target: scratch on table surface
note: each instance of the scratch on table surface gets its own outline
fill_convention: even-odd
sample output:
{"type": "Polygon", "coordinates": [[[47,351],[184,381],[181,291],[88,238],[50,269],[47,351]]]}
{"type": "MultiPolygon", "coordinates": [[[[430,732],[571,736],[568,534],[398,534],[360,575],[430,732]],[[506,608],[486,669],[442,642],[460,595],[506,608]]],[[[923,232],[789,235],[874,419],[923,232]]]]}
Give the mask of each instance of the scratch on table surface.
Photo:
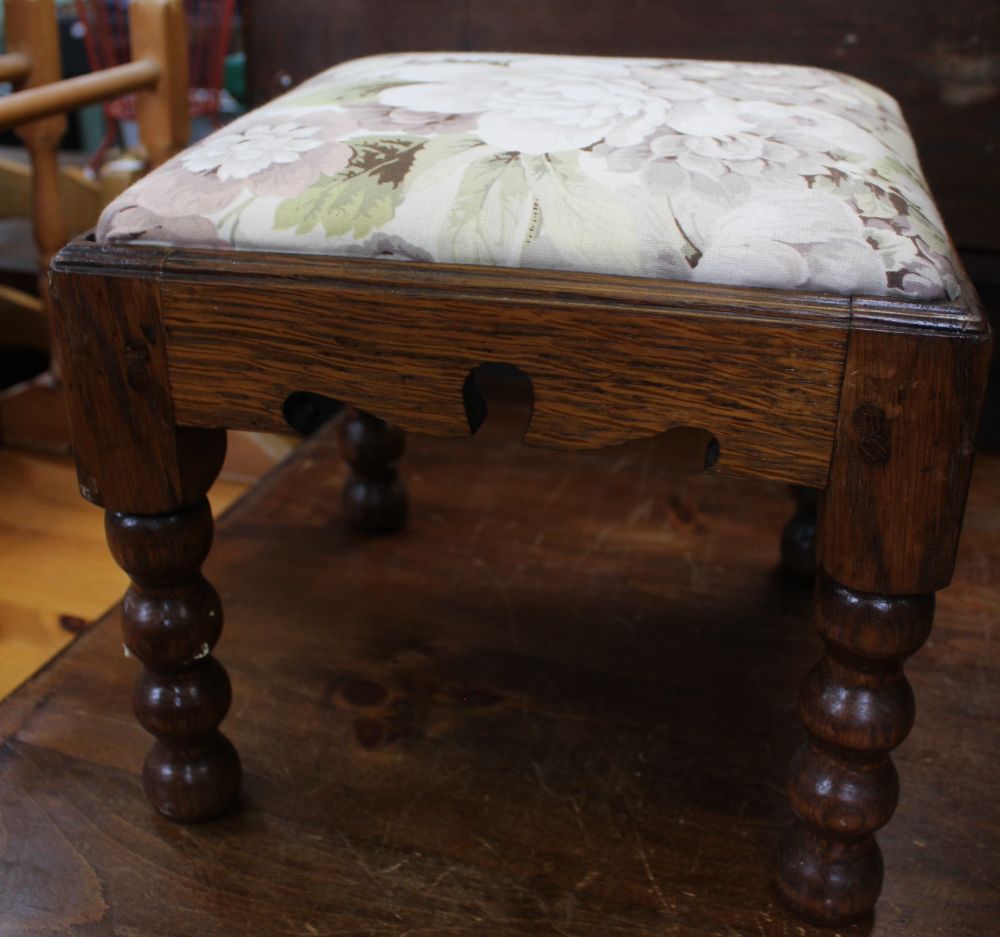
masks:
{"type": "Polygon", "coordinates": [[[540,520],[545,520],[555,503],[567,487],[570,481],[570,475],[564,472],[556,485],[552,486],[546,495],[540,515],[540,520]]]}
{"type": "Polygon", "coordinates": [[[773,923],[771,916],[766,912],[758,910],[754,912],[754,922],[762,937],[767,937],[768,933],[762,922],[761,917],[768,925],[773,923]]]}
{"type": "Polygon", "coordinates": [[[667,915],[671,914],[672,909],[657,881],[647,857],[641,836],[637,836],[637,850],[642,862],[646,876],[659,903],[662,912],[667,915]]]}
{"type": "MultiPolygon", "coordinates": [[[[583,812],[575,797],[570,794],[568,798],[573,810],[575,819],[585,846],[589,849],[593,847],[583,821],[583,812]]],[[[592,873],[595,875],[598,873],[592,873]]]]}
{"type": "Polygon", "coordinates": [[[687,873],[690,877],[697,871],[700,865],[702,850],[702,842],[701,837],[698,837],[695,842],[694,854],[687,873]]]}
{"type": "Polygon", "coordinates": [[[593,555],[601,550],[613,531],[620,526],[618,522],[612,522],[603,525],[583,550],[579,552],[570,570],[573,578],[569,582],[574,583],[584,567],[588,565],[593,555]]]}
{"type": "Polygon", "coordinates": [[[592,847],[592,843],[583,822],[583,812],[577,798],[570,794],[562,794],[552,789],[545,778],[542,766],[538,761],[531,761],[530,763],[536,778],[542,791],[560,803],[568,802],[572,809],[573,816],[582,838],[583,843],[588,849],[592,847]]]}
{"type": "Polygon", "coordinates": [[[454,868],[450,867],[443,871],[422,891],[425,896],[435,889],[443,880],[454,872],[454,868]]]}
{"type": "Polygon", "coordinates": [[[635,526],[641,522],[647,522],[652,518],[655,502],[653,498],[644,498],[637,503],[628,514],[625,521],[626,525],[631,527],[635,526]]]}

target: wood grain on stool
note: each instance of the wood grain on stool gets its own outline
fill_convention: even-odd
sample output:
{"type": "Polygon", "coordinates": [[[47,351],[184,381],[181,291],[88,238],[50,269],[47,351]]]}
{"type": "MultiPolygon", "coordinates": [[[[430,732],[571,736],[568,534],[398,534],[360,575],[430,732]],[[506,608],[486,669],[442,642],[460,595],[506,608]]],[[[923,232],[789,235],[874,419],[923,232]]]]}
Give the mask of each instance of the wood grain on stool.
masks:
{"type": "Polygon", "coordinates": [[[173,410],[180,425],[284,431],[283,404],[291,391],[308,391],[347,402],[406,431],[442,436],[468,436],[470,427],[463,389],[470,373],[487,362],[513,364],[531,378],[535,401],[524,442],[548,448],[585,449],[617,444],[685,425],[709,430],[721,447],[713,471],[822,486],[828,476],[850,319],[849,301],[832,295],[758,290],[590,274],[240,251],[237,272],[230,252],[85,245],[78,242],[61,253],[61,263],[94,265],[100,257],[124,274],[158,282],[164,327],[170,337],[167,355],[173,410]]]}
{"type": "Polygon", "coordinates": [[[927,639],[933,615],[935,591],[950,583],[962,525],[989,352],[988,329],[926,331],[887,302],[858,300],[855,307],[829,483],[819,502],[818,559],[821,571],[815,595],[816,623],[827,651],[803,684],[800,711],[811,740],[792,764],[790,784],[792,804],[801,820],[784,839],[776,872],[781,893],[802,914],[837,924],[872,910],[883,882],[882,858],[873,834],[893,816],[900,784],[887,753],[902,743],[914,722],[914,700],[901,663],[927,639]]]}
{"type": "Polygon", "coordinates": [[[57,321],[81,494],[106,509],[106,533],[113,555],[133,581],[124,602],[125,645],[146,667],[133,690],[136,717],[157,739],[144,764],[143,779],[148,800],[160,813],[180,822],[193,822],[215,816],[231,803],[239,786],[241,765],[235,751],[217,727],[228,711],[230,690],[223,669],[209,655],[222,630],[222,603],[199,572],[212,540],[212,518],[206,495],[224,463],[226,431],[215,428],[178,428],[174,422],[169,388],[165,382],[165,344],[155,283],[95,275],[79,270],[52,278],[61,313],[57,321]]]}

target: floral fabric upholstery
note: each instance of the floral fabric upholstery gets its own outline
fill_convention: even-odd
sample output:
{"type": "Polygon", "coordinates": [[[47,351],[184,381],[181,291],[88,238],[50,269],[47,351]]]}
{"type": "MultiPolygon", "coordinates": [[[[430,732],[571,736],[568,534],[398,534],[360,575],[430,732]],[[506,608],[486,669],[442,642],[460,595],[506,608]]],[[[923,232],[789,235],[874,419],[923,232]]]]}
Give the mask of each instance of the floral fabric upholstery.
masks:
{"type": "Polygon", "coordinates": [[[208,137],[131,187],[104,211],[98,239],[585,271],[712,283],[941,300],[959,293],[949,246],[897,103],[883,91],[849,76],[810,67],[674,60],[438,53],[376,56],[336,66],[208,137]]]}

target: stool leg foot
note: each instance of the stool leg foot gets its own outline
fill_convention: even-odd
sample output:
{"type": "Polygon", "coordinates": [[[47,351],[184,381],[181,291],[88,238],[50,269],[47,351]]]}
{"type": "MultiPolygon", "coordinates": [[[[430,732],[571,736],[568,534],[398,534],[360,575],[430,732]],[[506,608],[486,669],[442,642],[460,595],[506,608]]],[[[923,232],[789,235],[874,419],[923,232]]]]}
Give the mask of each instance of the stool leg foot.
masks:
{"type": "Polygon", "coordinates": [[[784,527],[781,540],[781,559],[783,567],[794,575],[810,581],[814,578],[816,570],[816,544],[817,518],[819,491],[801,486],[790,486],[797,505],[796,512],[784,527]]]}
{"type": "Polygon", "coordinates": [[[150,803],[165,817],[181,823],[208,820],[225,810],[238,792],[242,772],[235,748],[217,728],[226,715],[231,701],[230,681],[223,667],[210,653],[221,634],[223,619],[220,597],[199,571],[211,544],[213,525],[209,503],[204,497],[192,507],[161,515],[134,515],[110,511],[106,513],[106,536],[115,559],[133,580],[123,600],[124,646],[144,664],[134,684],[133,708],[139,723],[157,739],[143,767],[144,790],[150,803]]]}
{"type": "Polygon", "coordinates": [[[407,493],[398,473],[397,464],[405,449],[405,436],[402,430],[359,410],[347,408],[339,426],[339,439],[342,453],[351,470],[343,490],[342,502],[346,522],[351,529],[367,534],[390,533],[400,530],[405,524],[408,507],[407,493]]]}
{"type": "Polygon", "coordinates": [[[882,887],[882,859],[874,833],[892,817],[898,798],[898,779],[889,752],[903,742],[914,722],[913,692],[903,672],[903,661],[923,644],[930,631],[934,606],[934,594],[888,597],[856,592],[820,573],[814,602],[817,625],[827,647],[824,656],[805,679],[800,696],[800,713],[810,737],[793,759],[789,781],[789,796],[797,819],[782,841],[777,862],[777,884],[782,895],[800,915],[831,925],[866,915],[874,906],[882,887]]]}

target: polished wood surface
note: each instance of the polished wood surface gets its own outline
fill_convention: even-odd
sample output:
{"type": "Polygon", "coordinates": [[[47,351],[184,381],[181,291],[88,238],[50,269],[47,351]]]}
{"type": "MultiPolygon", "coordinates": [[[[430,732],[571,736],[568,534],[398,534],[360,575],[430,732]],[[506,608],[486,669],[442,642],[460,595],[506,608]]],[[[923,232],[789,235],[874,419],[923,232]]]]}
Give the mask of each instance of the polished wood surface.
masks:
{"type": "MultiPolygon", "coordinates": [[[[799,711],[810,738],[791,763],[789,799],[799,819],[782,841],[777,864],[777,882],[782,895],[805,916],[836,925],[871,912],[883,886],[883,861],[874,833],[890,821],[899,797],[899,781],[889,752],[901,744],[913,725],[916,703],[901,666],[929,638],[937,591],[951,582],[964,513],[990,353],[989,331],[934,334],[901,322],[909,313],[883,301],[855,301],[829,482],[818,499],[814,617],[825,651],[802,685],[799,711]]],[[[984,316],[973,300],[969,318],[984,316]]]]}
{"type": "MultiPolygon", "coordinates": [[[[218,651],[233,679],[235,703],[224,727],[242,753],[246,772],[241,807],[210,825],[177,828],[145,805],[135,769],[149,743],[128,709],[136,663],[122,657],[118,610],[1,708],[0,807],[4,877],[0,903],[5,934],[154,937],[306,934],[608,937],[612,935],[979,937],[992,931],[1000,904],[1000,837],[994,756],[1000,744],[996,707],[1000,460],[979,460],[954,585],[940,595],[934,636],[907,668],[920,701],[920,720],[895,759],[906,781],[896,817],[880,837],[889,873],[875,919],[832,932],[800,923],[773,893],[767,861],[791,815],[784,794],[785,764],[802,738],[795,714],[795,686],[821,650],[810,621],[810,589],[778,573],[778,536],[791,504],[784,485],[680,474],[670,463],[680,444],[670,435],[597,452],[558,453],[523,448],[517,439],[530,418],[526,396],[514,406],[484,387],[491,414],[472,441],[411,439],[405,463],[412,499],[410,527],[392,538],[358,539],[342,528],[338,493],[347,471],[328,432],[222,519],[206,572],[227,603],[227,629],[218,651]]],[[[695,438],[684,463],[698,470],[703,444],[695,438]]]]}
{"type": "Polygon", "coordinates": [[[933,592],[949,584],[957,548],[991,350],[988,331],[972,339],[960,336],[929,340],[917,331],[878,330],[856,326],[851,333],[838,426],[838,442],[825,497],[820,502],[817,561],[834,578],[864,592],[898,594],[933,592]]]}
{"type": "Polygon", "coordinates": [[[0,81],[7,82],[21,81],[31,70],[31,58],[27,55],[17,52],[0,53],[0,81]]]}
{"type": "Polygon", "coordinates": [[[536,406],[524,440],[530,445],[564,448],[597,448],[656,433],[675,425],[702,426],[717,436],[718,448],[712,459],[717,471],[817,484],[824,483],[832,449],[836,404],[846,345],[847,305],[836,298],[715,288],[674,290],[676,284],[592,275],[385,262],[355,264],[275,256],[256,269],[252,257],[242,261],[231,282],[164,270],[160,286],[165,330],[170,334],[168,365],[177,418],[182,425],[206,425],[214,419],[236,428],[278,428],[284,396],[295,389],[317,392],[355,404],[408,430],[444,435],[467,435],[476,418],[474,371],[484,363],[506,362],[523,369],[532,379],[536,406]],[[300,322],[309,321],[311,341],[307,354],[300,337],[300,322]],[[227,360],[222,367],[215,350],[224,334],[227,360]]]}
{"type": "Polygon", "coordinates": [[[212,542],[213,518],[204,493],[194,504],[168,514],[137,516],[109,510],[106,515],[107,542],[115,559],[132,580],[122,604],[124,647],[144,665],[133,689],[133,710],[139,722],[156,740],[144,763],[143,782],[147,800],[166,817],[177,822],[196,822],[217,816],[233,800],[240,783],[240,763],[236,751],[218,728],[230,708],[231,688],[226,671],[210,653],[222,634],[223,614],[220,596],[200,572],[212,542]]]}
{"type": "Polygon", "coordinates": [[[887,597],[857,592],[838,584],[821,571],[816,587],[815,613],[817,626],[826,646],[823,657],[806,678],[800,694],[800,714],[810,736],[793,759],[788,786],[790,803],[799,820],[786,832],[779,849],[777,882],[784,896],[809,917],[840,921],[869,913],[883,887],[884,863],[874,833],[890,821],[899,800],[899,780],[889,752],[901,745],[912,728],[915,715],[914,694],[902,670],[903,660],[921,647],[930,635],[935,603],[934,594],[887,597]]]}
{"type": "Polygon", "coordinates": [[[166,354],[156,280],[124,277],[76,277],[54,274],[52,281],[59,308],[56,324],[71,426],[82,428],[73,441],[83,497],[107,509],[132,514],[162,514],[196,503],[218,473],[224,458],[224,437],[197,429],[176,431],[167,373],[166,354]],[[207,456],[205,441],[217,443],[207,456]]]}

